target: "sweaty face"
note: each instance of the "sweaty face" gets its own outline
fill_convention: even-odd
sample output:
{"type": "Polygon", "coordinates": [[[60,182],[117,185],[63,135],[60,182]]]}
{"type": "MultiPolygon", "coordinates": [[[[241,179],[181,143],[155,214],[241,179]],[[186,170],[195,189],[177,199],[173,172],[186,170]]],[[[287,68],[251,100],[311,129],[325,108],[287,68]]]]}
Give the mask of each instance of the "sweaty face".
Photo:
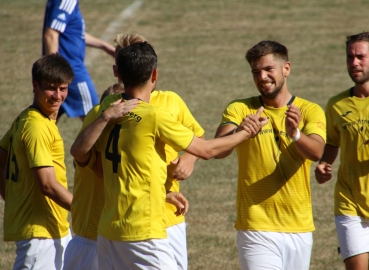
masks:
{"type": "Polygon", "coordinates": [[[278,94],[281,90],[285,83],[285,78],[289,73],[289,63],[274,57],[273,54],[268,54],[255,61],[250,64],[251,65],[254,82],[260,93],[264,97],[268,99],[274,99],[278,94]]]}
{"type": "Polygon", "coordinates": [[[34,95],[34,103],[41,112],[46,115],[52,119],[56,119],[59,109],[61,105],[64,101],[67,96],[68,92],[68,84],[66,83],[59,84],[48,82],[43,81],[40,85],[37,81],[33,81],[34,95]]]}
{"type": "Polygon", "coordinates": [[[347,67],[349,75],[353,81],[357,84],[363,84],[369,81],[369,43],[365,41],[360,41],[349,44],[346,50],[347,56],[347,67]]]}

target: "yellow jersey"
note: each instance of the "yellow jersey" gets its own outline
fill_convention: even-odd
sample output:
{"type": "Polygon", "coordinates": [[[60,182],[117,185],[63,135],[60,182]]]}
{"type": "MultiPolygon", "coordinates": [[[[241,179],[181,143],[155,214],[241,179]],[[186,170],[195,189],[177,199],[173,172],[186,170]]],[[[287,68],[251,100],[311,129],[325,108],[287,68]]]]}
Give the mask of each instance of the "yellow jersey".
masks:
{"type": "MultiPolygon", "coordinates": [[[[96,152],[94,148],[91,151],[91,156],[87,165],[82,167],[75,161],[75,171],[74,182],[73,199],[71,207],[72,221],[72,226],[74,233],[82,237],[97,241],[97,229],[104,203],[104,183],[102,178],[98,177],[95,172],[96,152]]],[[[100,105],[95,105],[85,117],[81,131],[95,120],[99,109],[100,105]]]]}
{"type": "MultiPolygon", "coordinates": [[[[236,147],[238,159],[237,218],[235,228],[239,230],[250,230],[293,233],[314,231],[312,212],[310,182],[310,169],[312,161],[302,157],[297,150],[293,142],[287,135],[285,125],[285,113],[289,107],[274,108],[264,105],[258,96],[245,99],[235,100],[228,105],[223,114],[221,125],[232,124],[237,126],[241,123],[243,118],[250,114],[255,114],[260,106],[264,106],[263,116],[268,118],[268,124],[264,126],[256,137],[248,139],[236,147]]],[[[299,128],[305,135],[317,134],[325,140],[326,136],[325,118],[323,110],[316,104],[294,96],[289,103],[299,107],[302,117],[299,128]]]]}
{"type": "Polygon", "coordinates": [[[327,129],[327,144],[340,148],[340,162],[334,194],[335,201],[334,206],[334,215],[343,215],[360,216],[369,220],[369,165],[369,98],[359,98],[353,95],[353,88],[332,97],[328,102],[326,107],[327,129]]]}
{"type": "Polygon", "coordinates": [[[31,107],[24,110],[13,123],[11,128],[5,135],[0,142],[0,147],[8,151],[8,162],[6,176],[5,210],[4,217],[4,241],[18,241],[31,238],[53,238],[57,239],[66,236],[69,232],[69,224],[67,221],[68,211],[61,207],[48,197],[43,195],[31,169],[38,167],[54,167],[57,181],[67,190],[67,185],[66,170],[64,162],[64,145],[55,121],[45,116],[37,109],[31,107]]]}
{"type": "MultiPolygon", "coordinates": [[[[118,241],[139,241],[149,239],[166,237],[165,214],[165,198],[166,194],[165,185],[167,172],[166,167],[165,144],[171,145],[177,152],[186,149],[193,139],[194,133],[173,119],[170,113],[160,107],[156,107],[140,101],[138,106],[125,116],[114,122],[108,124],[96,143],[97,150],[101,152],[104,172],[104,182],[105,202],[98,229],[98,233],[108,239],[118,241]]],[[[99,113],[109,107],[111,103],[121,98],[121,95],[113,95],[105,98],[100,107],[99,113]]]]}
{"type": "MultiPolygon", "coordinates": [[[[150,99],[150,105],[157,106],[162,106],[166,110],[170,112],[174,119],[180,122],[186,127],[195,133],[196,137],[200,137],[204,135],[204,131],[202,128],[193,116],[184,102],[175,92],[169,91],[156,90],[151,93],[150,99]]],[[[170,191],[179,192],[180,188],[179,182],[171,177],[176,167],[176,166],[169,163],[174,160],[178,157],[178,152],[173,149],[170,145],[165,145],[165,149],[167,166],[167,180],[165,186],[166,190],[170,191]]],[[[166,209],[166,227],[173,226],[182,223],[185,219],[183,215],[177,216],[175,215],[176,209],[174,205],[169,203],[165,203],[166,209]]]]}

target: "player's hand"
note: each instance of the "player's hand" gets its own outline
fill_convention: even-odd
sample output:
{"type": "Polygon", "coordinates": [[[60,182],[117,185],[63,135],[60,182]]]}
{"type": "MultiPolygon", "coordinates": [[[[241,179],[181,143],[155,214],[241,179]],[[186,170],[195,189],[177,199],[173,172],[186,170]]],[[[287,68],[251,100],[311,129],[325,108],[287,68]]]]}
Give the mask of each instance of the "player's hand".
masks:
{"type": "Polygon", "coordinates": [[[139,101],[138,99],[133,99],[125,101],[122,100],[124,99],[120,99],[112,103],[110,107],[103,112],[104,116],[107,121],[110,121],[118,119],[122,117],[131,111],[138,105],[139,101]]]}
{"type": "Polygon", "coordinates": [[[292,138],[296,136],[298,131],[297,130],[300,122],[302,118],[301,115],[300,109],[292,104],[288,106],[288,110],[286,112],[286,119],[285,123],[286,127],[286,132],[289,137],[292,138]]]}
{"type": "Polygon", "coordinates": [[[168,191],[166,195],[166,202],[173,204],[175,207],[176,205],[177,211],[174,213],[178,216],[180,215],[184,215],[187,213],[189,206],[189,204],[187,200],[183,195],[182,193],[178,192],[176,192],[168,191]]]}
{"type": "Polygon", "coordinates": [[[176,168],[173,173],[173,179],[182,180],[184,180],[188,178],[192,173],[194,168],[194,164],[197,158],[188,153],[184,153],[184,154],[172,161],[171,160],[171,164],[176,165],[176,168]]]}
{"type": "Polygon", "coordinates": [[[317,166],[315,170],[315,177],[318,183],[321,184],[322,184],[332,179],[332,171],[331,164],[323,163],[322,163],[318,165],[317,166]]]}
{"type": "Polygon", "coordinates": [[[265,107],[260,107],[255,115],[253,114],[247,115],[242,121],[238,128],[238,130],[244,130],[248,132],[253,139],[257,134],[258,134],[262,127],[266,125],[268,121],[266,117],[261,117],[261,113],[263,112],[264,108],[265,107]]]}

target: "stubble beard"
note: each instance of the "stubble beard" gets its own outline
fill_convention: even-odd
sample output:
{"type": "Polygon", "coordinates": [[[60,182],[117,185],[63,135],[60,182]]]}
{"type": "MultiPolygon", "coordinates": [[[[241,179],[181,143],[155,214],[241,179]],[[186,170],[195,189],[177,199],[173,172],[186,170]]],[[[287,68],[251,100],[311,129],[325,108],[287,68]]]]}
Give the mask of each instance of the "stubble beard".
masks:
{"type": "Polygon", "coordinates": [[[369,74],[364,72],[362,77],[354,77],[351,73],[350,71],[349,74],[349,75],[352,80],[355,84],[361,85],[369,81],[369,74]]]}
{"type": "Polygon", "coordinates": [[[284,77],[281,82],[277,85],[273,92],[270,93],[266,93],[259,90],[260,94],[265,98],[269,100],[273,100],[277,97],[281,90],[285,82],[284,77]]]}

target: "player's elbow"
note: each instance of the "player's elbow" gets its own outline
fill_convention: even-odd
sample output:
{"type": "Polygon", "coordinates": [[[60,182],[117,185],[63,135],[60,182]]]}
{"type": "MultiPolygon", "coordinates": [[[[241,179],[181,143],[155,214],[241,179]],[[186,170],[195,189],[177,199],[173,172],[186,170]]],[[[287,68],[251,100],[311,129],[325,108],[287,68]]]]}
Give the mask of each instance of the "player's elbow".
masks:
{"type": "Polygon", "coordinates": [[[204,149],[205,150],[199,151],[198,156],[200,158],[205,159],[203,160],[208,160],[214,157],[215,153],[214,155],[213,151],[208,150],[204,149]]]}
{"type": "Polygon", "coordinates": [[[48,183],[40,183],[40,189],[41,193],[45,196],[50,197],[54,194],[52,186],[48,183]]]}

